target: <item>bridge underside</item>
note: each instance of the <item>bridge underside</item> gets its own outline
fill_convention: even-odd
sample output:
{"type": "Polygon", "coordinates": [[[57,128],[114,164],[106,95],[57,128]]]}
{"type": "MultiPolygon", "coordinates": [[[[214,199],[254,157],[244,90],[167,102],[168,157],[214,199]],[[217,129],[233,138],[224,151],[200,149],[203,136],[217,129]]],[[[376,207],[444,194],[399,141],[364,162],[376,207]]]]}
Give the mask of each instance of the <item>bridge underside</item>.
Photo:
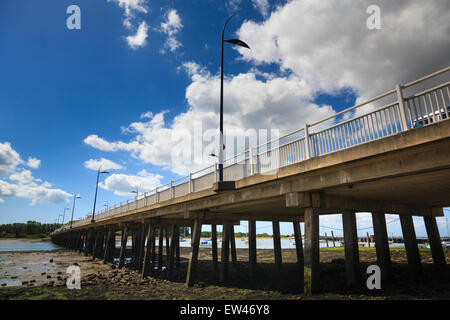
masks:
{"type": "MultiPolygon", "coordinates": [[[[87,232],[94,230],[101,232],[109,229],[140,228],[174,226],[190,226],[193,230],[192,268],[194,268],[198,252],[201,224],[224,225],[223,243],[232,243],[232,226],[243,220],[254,221],[274,221],[274,242],[279,236],[278,221],[292,221],[298,238],[297,222],[305,222],[305,243],[303,252],[301,239],[296,239],[298,258],[305,268],[305,290],[311,292],[316,290],[319,263],[318,246],[319,214],[342,214],[346,249],[346,266],[349,285],[357,281],[359,260],[357,250],[355,212],[372,212],[378,260],[383,272],[383,279],[390,278],[390,261],[384,214],[400,214],[403,233],[409,263],[414,274],[420,274],[420,259],[411,216],[423,216],[432,248],[434,261],[438,265],[446,264],[440,243],[435,217],[443,215],[443,207],[450,206],[450,121],[446,120],[429,126],[413,129],[392,136],[284,167],[271,174],[256,175],[237,181],[235,190],[216,193],[211,189],[176,198],[112,217],[107,217],[92,223],[78,226],[58,236],[66,239],[73,235],[85,240],[80,246],[86,246],[87,232]]],[[[192,282],[190,263],[187,280],[188,284],[192,282]]],[[[250,230],[250,243],[255,243],[254,232],[250,230]]],[[[251,266],[256,263],[254,258],[249,257],[251,266]]],[[[228,256],[222,256],[224,263],[228,263],[228,256]]],[[[250,251],[257,249],[250,244],[250,251]]],[[[275,245],[275,251],[282,249],[275,245]]]]}

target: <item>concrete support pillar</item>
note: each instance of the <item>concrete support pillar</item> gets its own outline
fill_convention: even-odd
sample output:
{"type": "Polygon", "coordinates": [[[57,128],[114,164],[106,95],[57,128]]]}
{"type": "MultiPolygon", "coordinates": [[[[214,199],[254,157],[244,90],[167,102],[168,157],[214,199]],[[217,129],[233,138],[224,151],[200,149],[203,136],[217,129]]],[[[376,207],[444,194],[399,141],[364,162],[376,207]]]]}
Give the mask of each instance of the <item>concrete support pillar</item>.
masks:
{"type": "Polygon", "coordinates": [[[168,259],[167,275],[168,279],[171,279],[173,268],[174,263],[175,247],[176,249],[177,234],[178,226],[177,225],[173,225],[171,229],[172,238],[171,240],[170,247],[170,251],[168,259]]]}
{"type": "Polygon", "coordinates": [[[151,262],[152,266],[154,266],[156,261],[156,226],[154,226],[153,229],[151,241],[152,241],[151,248],[151,262]]]}
{"type": "Polygon", "coordinates": [[[328,241],[328,237],[326,231],[325,233],[325,237],[326,245],[327,249],[329,246],[328,241]]]}
{"type": "Polygon", "coordinates": [[[214,271],[217,275],[218,267],[218,259],[217,240],[217,228],[216,224],[212,224],[211,227],[212,245],[212,259],[214,271]]]}
{"type": "Polygon", "coordinates": [[[110,252],[112,250],[111,245],[111,240],[110,240],[114,233],[112,229],[108,229],[107,235],[106,237],[104,255],[103,260],[103,264],[107,264],[106,263],[111,255],[110,252]]]}
{"type": "Polygon", "coordinates": [[[275,259],[275,263],[278,269],[282,270],[282,254],[281,249],[280,230],[279,221],[272,221],[273,232],[274,252],[275,259]]]}
{"type": "Polygon", "coordinates": [[[180,266],[180,241],[179,226],[177,226],[176,235],[176,247],[175,258],[175,262],[176,268],[179,268],[180,266]]]}
{"type": "Polygon", "coordinates": [[[293,225],[294,233],[296,249],[297,260],[301,273],[301,282],[303,286],[303,281],[304,273],[303,275],[304,265],[304,260],[303,249],[302,236],[299,222],[295,221],[294,220],[293,225]]]}
{"type": "Polygon", "coordinates": [[[79,253],[81,253],[83,251],[85,244],[86,236],[86,232],[83,232],[81,236],[81,240],[78,248],[79,253]]]}
{"type": "Polygon", "coordinates": [[[194,223],[191,248],[191,256],[189,261],[186,279],[186,286],[189,287],[193,284],[193,280],[198,257],[198,255],[200,240],[201,233],[202,221],[198,219],[196,219],[194,223]]]}
{"type": "Polygon", "coordinates": [[[388,240],[387,229],[386,225],[385,214],[381,212],[372,212],[372,218],[374,230],[375,243],[377,258],[378,265],[381,270],[381,277],[383,281],[388,281],[392,279],[393,274],[388,240]]]}
{"type": "Polygon", "coordinates": [[[143,258],[145,249],[145,244],[146,238],[145,231],[145,227],[143,224],[140,229],[140,232],[138,245],[137,264],[138,270],[141,271],[142,271],[143,262],[143,258]]]}
{"type": "Polygon", "coordinates": [[[234,227],[231,223],[229,226],[230,232],[230,241],[231,257],[234,270],[236,270],[238,269],[237,258],[236,247],[235,238],[234,227]]]}
{"type": "Polygon", "coordinates": [[[250,220],[248,221],[249,231],[249,272],[250,276],[255,276],[256,272],[257,264],[257,254],[256,249],[257,251],[256,242],[256,221],[254,220],[250,220]]]}
{"type": "Polygon", "coordinates": [[[128,236],[128,230],[126,226],[122,231],[121,247],[119,256],[118,267],[120,269],[124,266],[124,262],[125,256],[126,247],[128,236]]]}
{"type": "Polygon", "coordinates": [[[87,256],[90,251],[91,247],[92,230],[90,230],[87,235],[85,242],[84,253],[85,256],[87,256]]]}
{"type": "Polygon", "coordinates": [[[345,257],[346,280],[347,286],[353,286],[360,283],[361,271],[359,256],[358,242],[357,235],[356,216],[355,212],[351,211],[345,211],[342,213],[344,237],[345,257]]]}
{"type": "Polygon", "coordinates": [[[439,268],[443,268],[446,264],[445,256],[443,250],[440,237],[438,228],[436,222],[436,218],[433,216],[423,216],[424,220],[426,229],[431,250],[433,259],[434,265],[439,268]]]}
{"type": "Polygon", "coordinates": [[[142,278],[143,278],[149,273],[150,263],[151,256],[152,246],[154,246],[154,225],[150,224],[148,227],[147,234],[147,245],[146,243],[144,258],[142,270],[142,278]]]}
{"type": "Polygon", "coordinates": [[[159,233],[158,252],[158,270],[160,271],[162,270],[163,260],[163,249],[164,233],[164,229],[161,225],[159,228],[159,233]]]}
{"type": "Polygon", "coordinates": [[[221,264],[220,277],[220,282],[224,283],[227,279],[228,275],[229,252],[230,232],[230,228],[228,227],[229,223],[225,222],[224,221],[223,227],[222,234],[222,238],[221,259],[221,264]]]}
{"type": "Polygon", "coordinates": [[[315,208],[306,208],[304,212],[305,222],[305,230],[304,263],[304,292],[306,295],[310,295],[318,291],[319,287],[319,264],[320,260],[319,243],[319,214],[315,208]]]}
{"type": "Polygon", "coordinates": [[[98,232],[95,232],[95,240],[93,245],[92,254],[92,260],[94,261],[98,252],[98,247],[100,239],[100,231],[96,231],[98,232]]]}
{"type": "Polygon", "coordinates": [[[333,231],[331,231],[332,240],[333,246],[334,248],[335,246],[335,240],[333,231]]]}
{"type": "Polygon", "coordinates": [[[422,269],[421,260],[418,248],[412,216],[410,215],[400,215],[400,219],[403,236],[409,267],[412,277],[418,277],[422,273],[422,269]]]}
{"type": "Polygon", "coordinates": [[[166,264],[168,264],[168,260],[170,253],[170,228],[168,227],[165,228],[166,245],[166,264]]]}

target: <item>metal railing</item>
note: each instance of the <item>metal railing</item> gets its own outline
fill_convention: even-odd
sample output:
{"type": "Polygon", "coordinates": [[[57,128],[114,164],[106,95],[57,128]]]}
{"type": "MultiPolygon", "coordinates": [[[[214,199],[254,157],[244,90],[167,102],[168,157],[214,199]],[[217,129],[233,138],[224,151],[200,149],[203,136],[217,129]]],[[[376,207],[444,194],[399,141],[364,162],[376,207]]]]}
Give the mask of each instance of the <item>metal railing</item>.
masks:
{"type": "MultiPolygon", "coordinates": [[[[450,66],[402,86],[397,85],[395,89],[384,93],[372,99],[337,113],[312,124],[306,124],[304,127],[257,146],[248,149],[224,161],[224,180],[238,180],[256,174],[269,173],[282,167],[373,141],[411,129],[436,123],[450,118],[450,95],[449,88],[450,82],[446,82],[427,90],[416,93],[408,97],[403,97],[404,90],[425,81],[450,71],[450,66]],[[373,103],[382,101],[389,96],[394,96],[396,100],[379,107],[374,107],[373,103]],[[370,107],[373,109],[361,114],[356,113],[363,107],[370,107]],[[339,119],[342,115],[348,119],[339,119]]],[[[218,181],[218,166],[215,164],[160,186],[133,199],[122,202],[102,211],[95,215],[95,221],[149,206],[161,202],[211,188],[214,182],[218,181]]],[[[91,223],[90,217],[73,222],[73,226],[91,223]]],[[[64,226],[55,232],[62,231],[68,226],[64,226]]]]}

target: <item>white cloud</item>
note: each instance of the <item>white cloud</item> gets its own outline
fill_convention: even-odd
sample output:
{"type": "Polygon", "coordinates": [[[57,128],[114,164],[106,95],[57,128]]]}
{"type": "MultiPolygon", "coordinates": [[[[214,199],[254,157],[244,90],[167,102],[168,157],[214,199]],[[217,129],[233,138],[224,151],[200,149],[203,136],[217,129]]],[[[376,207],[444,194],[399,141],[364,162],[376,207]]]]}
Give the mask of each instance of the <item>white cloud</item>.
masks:
{"type": "Polygon", "coordinates": [[[148,35],[147,33],[148,31],[148,27],[145,21],[142,21],[137,30],[136,34],[132,36],[127,36],[126,39],[129,46],[134,49],[144,46],[146,43],[146,39],[148,35]]]}
{"type": "MultiPolygon", "coordinates": [[[[175,37],[176,35],[183,27],[180,17],[175,9],[170,9],[166,15],[165,21],[161,23],[160,27],[160,31],[168,36],[165,43],[165,47],[169,49],[172,53],[173,52],[182,45],[175,37]]],[[[164,52],[164,50],[161,51],[164,52]]]]}
{"type": "Polygon", "coordinates": [[[30,157],[28,157],[27,164],[28,167],[35,169],[39,168],[41,161],[41,160],[36,158],[30,157]]]}
{"type": "Polygon", "coordinates": [[[107,177],[104,182],[99,183],[99,186],[104,189],[112,191],[117,195],[128,196],[132,195],[130,191],[136,190],[137,186],[139,193],[143,193],[147,191],[150,191],[161,185],[161,179],[164,177],[160,176],[162,175],[149,173],[143,170],[136,175],[117,174],[113,174],[107,177]]]}
{"type": "Polygon", "coordinates": [[[0,203],[4,203],[4,200],[0,198],[0,203]]]}
{"type": "MultiPolygon", "coordinates": [[[[24,164],[35,169],[40,165],[40,160],[29,156],[27,163],[24,163],[21,159],[20,155],[12,148],[9,142],[4,143],[0,143],[0,174],[9,174],[8,178],[0,179],[0,196],[5,197],[20,197],[32,199],[30,200],[32,205],[43,202],[48,202],[59,203],[68,201],[67,197],[71,196],[70,194],[60,189],[52,188],[52,186],[49,182],[34,178],[30,170],[18,167],[19,165],[24,164]]],[[[4,203],[4,199],[0,199],[0,203],[4,203]]]]}
{"type": "Polygon", "coordinates": [[[283,69],[292,71],[317,91],[332,92],[348,86],[360,94],[360,99],[370,98],[393,88],[395,84],[407,82],[447,66],[450,62],[450,36],[449,29],[450,13],[447,0],[435,0],[431,6],[421,0],[403,1],[380,1],[382,30],[369,30],[366,26],[366,9],[374,1],[331,0],[325,1],[306,0],[289,2],[271,13],[270,17],[262,23],[245,21],[237,33],[239,38],[250,44],[251,50],[238,49],[245,59],[257,65],[276,63],[283,69]]]}
{"type": "MultiPolygon", "coordinates": [[[[393,88],[395,84],[409,81],[439,69],[449,64],[450,36],[449,29],[450,12],[445,9],[445,0],[437,0],[432,7],[418,0],[398,2],[387,1],[381,3],[382,30],[367,30],[366,25],[366,10],[371,1],[320,1],[306,0],[289,2],[275,9],[263,23],[244,21],[236,35],[250,45],[251,50],[238,48],[242,58],[253,64],[250,71],[231,76],[224,76],[224,130],[236,129],[267,128],[280,129],[283,133],[300,128],[306,123],[312,123],[335,113],[331,106],[313,104],[315,96],[322,92],[336,94],[349,88],[358,94],[360,99],[371,98],[380,93],[393,88]],[[276,73],[261,72],[268,63],[278,65],[280,70],[276,73]]],[[[194,169],[205,166],[217,159],[202,158],[202,162],[186,163],[174,162],[172,155],[180,143],[172,137],[183,132],[192,135],[199,123],[204,130],[213,129],[217,131],[220,84],[220,77],[193,61],[184,63],[181,67],[191,78],[191,83],[186,89],[187,110],[174,116],[169,124],[165,119],[165,113],[149,113],[139,121],[129,125],[126,132],[136,135],[128,141],[109,141],[94,134],[87,137],[85,143],[101,150],[110,152],[124,150],[144,162],[162,166],[178,174],[185,174],[194,169]]],[[[195,155],[196,145],[186,145],[195,155]]],[[[227,147],[226,152],[235,153],[227,147]]],[[[167,31],[168,35],[177,33],[167,31]]],[[[169,30],[169,24],[163,28],[169,30]]]]}
{"type": "Polygon", "coordinates": [[[252,3],[255,8],[260,12],[263,17],[266,17],[268,13],[270,6],[268,0],[252,0],[252,3]]]}
{"type": "Polygon", "coordinates": [[[0,143],[0,174],[7,174],[15,170],[15,169],[18,165],[22,163],[22,160],[20,156],[15,150],[11,148],[11,144],[8,142],[3,142],[5,143],[0,143]]]}
{"type": "Polygon", "coordinates": [[[147,13],[148,11],[146,4],[147,0],[107,0],[109,1],[117,3],[120,7],[124,9],[124,15],[127,17],[134,17],[135,13],[138,12],[147,13]]]}
{"type": "Polygon", "coordinates": [[[84,166],[89,169],[97,171],[101,165],[102,170],[120,169],[124,168],[122,166],[108,159],[102,158],[100,159],[90,159],[84,162],[84,166]]]}
{"type": "Polygon", "coordinates": [[[35,180],[31,173],[31,171],[27,170],[21,170],[23,171],[12,173],[9,177],[10,180],[15,181],[22,185],[31,183],[35,180]]]}

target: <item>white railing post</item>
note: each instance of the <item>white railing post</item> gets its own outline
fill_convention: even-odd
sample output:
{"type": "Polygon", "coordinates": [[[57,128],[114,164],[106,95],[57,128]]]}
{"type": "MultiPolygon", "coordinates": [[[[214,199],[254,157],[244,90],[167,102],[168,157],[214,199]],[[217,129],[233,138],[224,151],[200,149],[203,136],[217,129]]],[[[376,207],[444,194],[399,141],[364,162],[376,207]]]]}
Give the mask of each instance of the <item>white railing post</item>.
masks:
{"type": "Polygon", "coordinates": [[[173,181],[171,181],[170,184],[170,198],[173,199],[174,195],[173,185],[173,181]]]}
{"type": "Polygon", "coordinates": [[[159,198],[158,187],[157,189],[156,187],[155,192],[156,203],[158,203],[160,199],[159,200],[160,196],[159,198]]]}
{"type": "Polygon", "coordinates": [[[305,160],[310,159],[311,155],[310,150],[310,144],[309,129],[309,125],[305,123],[305,130],[304,128],[305,136],[305,160]]]}
{"type": "Polygon", "coordinates": [[[146,208],[147,204],[147,192],[144,192],[144,205],[146,208]]]}
{"type": "Polygon", "coordinates": [[[253,151],[253,147],[250,147],[249,163],[250,167],[250,175],[254,175],[254,166],[253,151]]]}
{"type": "Polygon", "coordinates": [[[192,193],[193,192],[192,177],[192,173],[190,173],[189,176],[189,193],[192,193]]]}
{"type": "Polygon", "coordinates": [[[218,165],[219,164],[215,163],[215,182],[219,181],[218,180],[218,165]]]}
{"type": "Polygon", "coordinates": [[[406,113],[404,101],[402,91],[400,84],[397,84],[396,88],[397,98],[399,106],[400,119],[401,123],[402,131],[405,131],[409,129],[408,126],[406,117],[406,113]]]}

